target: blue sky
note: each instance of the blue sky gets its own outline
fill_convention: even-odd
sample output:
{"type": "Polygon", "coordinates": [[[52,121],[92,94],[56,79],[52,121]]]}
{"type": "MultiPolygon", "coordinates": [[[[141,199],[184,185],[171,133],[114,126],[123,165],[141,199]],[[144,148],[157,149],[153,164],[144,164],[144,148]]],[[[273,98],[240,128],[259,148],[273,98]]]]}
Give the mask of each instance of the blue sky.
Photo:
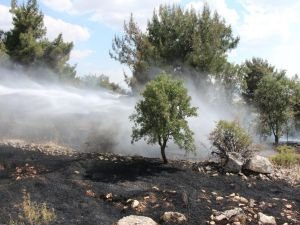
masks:
{"type": "MultiPolygon", "coordinates": [[[[87,1],[81,0],[38,0],[38,3],[45,16],[45,22],[48,32],[48,36],[51,40],[61,32],[67,41],[73,41],[75,45],[71,58],[71,64],[77,64],[77,70],[79,75],[91,74],[99,74],[103,73],[110,76],[111,80],[123,85],[123,70],[126,71],[126,67],[121,65],[110,58],[108,53],[111,47],[112,40],[115,34],[121,34],[124,20],[128,19],[132,11],[137,22],[144,28],[146,24],[147,19],[151,17],[154,8],[158,7],[161,3],[175,3],[180,5],[185,8],[193,7],[199,10],[203,7],[204,1],[208,3],[212,9],[217,10],[225,19],[227,23],[232,25],[234,34],[240,36],[241,40],[239,46],[229,54],[230,61],[237,63],[242,62],[253,57],[261,57],[266,59],[278,68],[287,70],[289,74],[293,75],[300,72],[299,62],[300,44],[300,0],[210,0],[206,1],[202,0],[119,0],[102,1],[92,0],[87,1]]],[[[8,30],[11,24],[11,17],[8,11],[10,4],[10,0],[0,0],[0,29],[8,30]]],[[[19,0],[20,4],[24,1],[19,0]]]]}

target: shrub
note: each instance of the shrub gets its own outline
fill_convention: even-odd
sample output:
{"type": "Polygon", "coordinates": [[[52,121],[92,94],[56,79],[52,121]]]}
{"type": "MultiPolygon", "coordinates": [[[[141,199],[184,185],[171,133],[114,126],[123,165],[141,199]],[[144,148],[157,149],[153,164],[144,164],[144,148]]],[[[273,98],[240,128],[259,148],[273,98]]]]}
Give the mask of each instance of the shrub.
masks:
{"type": "Polygon", "coordinates": [[[295,165],[300,164],[300,155],[296,153],[293,147],[285,145],[284,145],[276,147],[276,151],[279,153],[277,155],[273,156],[270,158],[273,163],[279,166],[288,167],[295,165]]]}
{"type": "Polygon", "coordinates": [[[212,132],[209,137],[209,141],[210,140],[214,148],[212,154],[215,154],[221,158],[227,160],[230,153],[237,153],[244,157],[248,157],[252,154],[253,150],[250,149],[250,145],[253,143],[249,135],[245,131],[239,124],[238,122],[234,121],[230,121],[220,120],[217,124],[216,128],[212,132]]]}

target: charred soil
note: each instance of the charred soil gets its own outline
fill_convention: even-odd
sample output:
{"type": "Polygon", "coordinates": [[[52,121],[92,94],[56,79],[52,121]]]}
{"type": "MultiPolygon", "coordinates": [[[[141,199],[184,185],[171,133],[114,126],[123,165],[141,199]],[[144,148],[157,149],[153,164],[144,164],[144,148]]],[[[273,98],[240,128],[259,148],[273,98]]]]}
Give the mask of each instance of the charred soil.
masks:
{"type": "Polygon", "coordinates": [[[189,224],[206,224],[212,220],[211,215],[216,211],[224,211],[238,207],[242,209],[247,217],[245,224],[258,224],[257,213],[262,212],[275,218],[278,224],[300,224],[300,186],[296,182],[292,185],[283,179],[262,178],[256,175],[244,176],[223,173],[209,163],[199,163],[184,161],[172,161],[167,165],[162,164],[161,160],[145,158],[96,153],[76,153],[64,152],[53,154],[43,147],[22,147],[7,145],[0,145],[0,224],[8,224],[11,218],[22,218],[22,192],[30,193],[31,199],[36,202],[46,202],[48,206],[55,210],[56,217],[55,224],[73,225],[77,224],[94,225],[110,225],[115,223],[124,216],[133,215],[141,215],[150,217],[160,224],[166,224],[159,220],[165,211],[180,212],[186,216],[189,224]],[[245,198],[249,201],[240,202],[236,196],[245,198]],[[132,201],[138,200],[138,205],[132,208],[132,201]]]}

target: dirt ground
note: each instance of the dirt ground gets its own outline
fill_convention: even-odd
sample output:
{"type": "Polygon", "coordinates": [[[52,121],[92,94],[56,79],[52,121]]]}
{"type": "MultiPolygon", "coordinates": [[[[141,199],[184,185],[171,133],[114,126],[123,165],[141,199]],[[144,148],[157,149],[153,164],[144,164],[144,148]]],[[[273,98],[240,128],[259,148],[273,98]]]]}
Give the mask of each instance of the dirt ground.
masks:
{"type": "Polygon", "coordinates": [[[245,209],[248,219],[245,224],[258,224],[256,213],[261,212],[276,218],[277,224],[300,224],[300,187],[299,183],[292,185],[283,180],[263,179],[254,175],[247,178],[239,175],[224,174],[218,171],[211,165],[211,169],[205,170],[207,164],[182,161],[173,161],[167,165],[162,164],[160,160],[138,157],[129,157],[110,154],[90,153],[72,154],[68,152],[51,154],[46,148],[27,146],[27,148],[8,145],[0,145],[0,224],[7,224],[11,218],[21,218],[22,213],[22,193],[25,191],[30,194],[32,201],[41,203],[46,202],[48,206],[54,208],[57,217],[53,224],[73,225],[77,224],[92,225],[110,225],[115,223],[121,218],[128,215],[141,215],[150,217],[161,225],[160,216],[167,211],[175,211],[185,214],[189,224],[194,225],[207,224],[214,210],[221,211],[238,207],[245,209]],[[256,203],[249,211],[249,207],[231,199],[234,193],[256,203]],[[136,208],[131,208],[129,199],[138,200],[140,205],[136,208]],[[217,197],[223,197],[223,200],[216,200],[217,197]],[[287,204],[291,206],[287,208],[287,204]]]}

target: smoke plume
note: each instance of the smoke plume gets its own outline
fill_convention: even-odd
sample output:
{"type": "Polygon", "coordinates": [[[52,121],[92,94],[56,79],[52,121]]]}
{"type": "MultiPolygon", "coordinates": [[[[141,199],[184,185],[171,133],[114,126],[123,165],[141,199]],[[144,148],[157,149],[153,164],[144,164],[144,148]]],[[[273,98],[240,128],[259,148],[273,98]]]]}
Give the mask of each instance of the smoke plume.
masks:
{"type": "MultiPolygon", "coordinates": [[[[133,97],[118,95],[105,90],[90,90],[78,88],[53,81],[50,82],[42,79],[35,79],[27,77],[24,71],[12,70],[2,68],[0,71],[0,136],[4,139],[20,139],[36,143],[52,142],[71,147],[78,151],[83,151],[112,152],[124,154],[137,154],[150,157],[160,157],[158,145],[151,146],[142,141],[132,145],[130,136],[132,124],[129,120],[129,116],[134,112],[134,106],[138,99],[133,97]]],[[[210,145],[208,141],[208,136],[214,127],[216,122],[221,119],[236,119],[236,115],[241,115],[240,111],[236,113],[226,101],[214,105],[211,100],[207,96],[215,95],[214,89],[206,88],[204,93],[193,85],[192,82],[186,81],[189,93],[192,97],[192,105],[198,107],[198,117],[189,119],[190,126],[195,134],[195,140],[197,148],[196,158],[203,158],[208,157],[210,145]]],[[[185,152],[180,150],[174,144],[169,143],[167,150],[167,156],[170,158],[184,158],[182,157],[194,158],[194,155],[185,155],[185,152]]],[[[39,71],[37,75],[43,73],[44,78],[48,76],[46,71],[39,71]]]]}

